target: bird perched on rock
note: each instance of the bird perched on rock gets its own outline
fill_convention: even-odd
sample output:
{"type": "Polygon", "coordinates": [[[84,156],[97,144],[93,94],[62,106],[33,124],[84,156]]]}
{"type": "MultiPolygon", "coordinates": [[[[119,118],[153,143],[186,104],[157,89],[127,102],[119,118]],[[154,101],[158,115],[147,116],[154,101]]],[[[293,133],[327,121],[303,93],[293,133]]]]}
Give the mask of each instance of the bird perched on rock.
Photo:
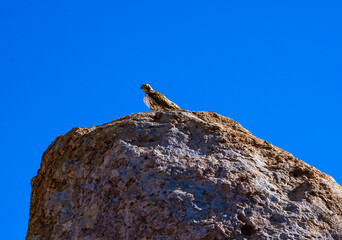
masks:
{"type": "Polygon", "coordinates": [[[145,95],[143,100],[146,105],[153,111],[158,111],[170,109],[168,110],[180,110],[179,106],[167,99],[165,96],[158,92],[154,91],[150,85],[148,84],[143,84],[141,87],[141,88],[145,93],[145,95]]]}

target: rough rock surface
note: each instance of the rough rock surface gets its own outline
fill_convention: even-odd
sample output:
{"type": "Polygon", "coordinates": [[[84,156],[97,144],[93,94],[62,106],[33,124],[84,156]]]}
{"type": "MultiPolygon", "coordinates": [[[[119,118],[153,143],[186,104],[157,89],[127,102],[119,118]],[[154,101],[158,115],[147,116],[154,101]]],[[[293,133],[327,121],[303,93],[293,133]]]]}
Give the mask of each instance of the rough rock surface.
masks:
{"type": "Polygon", "coordinates": [[[299,239],[342,239],[342,188],[329,176],[297,159],[290,154],[254,136],[234,121],[211,112],[165,111],[132,114],[101,126],[85,128],[75,128],[65,135],[57,137],[43,155],[40,169],[31,182],[32,188],[29,225],[26,240],[38,239],[98,239],[164,239],[299,239]]]}

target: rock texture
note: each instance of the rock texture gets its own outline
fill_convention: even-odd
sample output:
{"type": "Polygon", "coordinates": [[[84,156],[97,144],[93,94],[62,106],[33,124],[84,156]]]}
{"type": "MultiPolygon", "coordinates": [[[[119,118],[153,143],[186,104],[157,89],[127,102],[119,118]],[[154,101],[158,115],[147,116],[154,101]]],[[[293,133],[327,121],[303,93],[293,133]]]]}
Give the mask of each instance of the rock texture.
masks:
{"type": "Polygon", "coordinates": [[[290,154],[254,136],[234,121],[211,112],[166,111],[133,114],[100,126],[81,129],[75,128],[65,135],[57,137],[44,154],[37,176],[32,179],[32,189],[29,225],[26,240],[38,239],[88,239],[142,239],[177,239],[181,240],[208,239],[342,239],[342,188],[329,176],[297,159],[290,154]]]}

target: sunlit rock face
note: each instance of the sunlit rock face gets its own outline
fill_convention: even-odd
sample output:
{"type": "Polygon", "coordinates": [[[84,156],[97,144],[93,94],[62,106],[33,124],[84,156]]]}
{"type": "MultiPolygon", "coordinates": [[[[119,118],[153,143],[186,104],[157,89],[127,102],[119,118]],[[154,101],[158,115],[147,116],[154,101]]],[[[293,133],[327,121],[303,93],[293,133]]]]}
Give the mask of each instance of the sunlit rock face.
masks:
{"type": "Polygon", "coordinates": [[[329,176],[297,159],[290,154],[254,136],[235,121],[211,112],[165,111],[132,114],[101,126],[85,128],[75,128],[65,135],[57,137],[43,155],[38,175],[32,179],[32,189],[29,225],[26,240],[66,239],[80,239],[84,240],[97,239],[142,239],[177,239],[181,240],[210,239],[342,239],[342,188],[329,176]]]}

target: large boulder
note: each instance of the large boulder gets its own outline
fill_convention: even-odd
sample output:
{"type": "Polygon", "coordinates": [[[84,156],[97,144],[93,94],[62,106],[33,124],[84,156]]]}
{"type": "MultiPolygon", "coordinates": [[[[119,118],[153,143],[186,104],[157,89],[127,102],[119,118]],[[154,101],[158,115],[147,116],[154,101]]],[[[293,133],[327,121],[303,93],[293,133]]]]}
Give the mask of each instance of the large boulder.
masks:
{"type": "Polygon", "coordinates": [[[43,155],[40,169],[31,182],[32,188],[29,225],[26,240],[68,239],[128,239],[164,239],[194,240],[200,239],[342,239],[342,188],[332,178],[267,142],[255,137],[238,123],[230,119],[211,112],[165,111],[132,114],[101,126],[85,128],[75,128],[65,135],[57,137],[43,155]]]}

